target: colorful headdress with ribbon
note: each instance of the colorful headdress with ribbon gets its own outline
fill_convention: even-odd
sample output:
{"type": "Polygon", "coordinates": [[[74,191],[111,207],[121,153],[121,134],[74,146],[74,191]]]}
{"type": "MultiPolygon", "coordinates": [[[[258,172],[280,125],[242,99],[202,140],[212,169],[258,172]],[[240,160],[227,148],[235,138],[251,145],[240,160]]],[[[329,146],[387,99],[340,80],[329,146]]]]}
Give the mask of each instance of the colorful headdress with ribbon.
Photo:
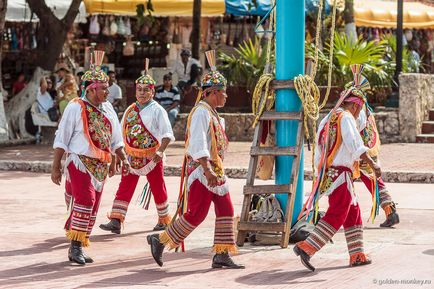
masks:
{"type": "Polygon", "coordinates": [[[227,83],[226,79],[221,73],[217,71],[216,65],[216,61],[215,50],[212,50],[205,52],[207,60],[210,66],[210,71],[206,74],[203,77],[201,81],[201,86],[202,90],[204,90],[211,87],[222,87],[222,88],[226,87],[227,83]]]}
{"type": "Polygon", "coordinates": [[[155,88],[156,83],[154,79],[148,74],[149,66],[149,59],[147,58],[145,58],[144,69],[144,74],[138,78],[135,82],[137,84],[141,84],[146,86],[150,86],[151,88],[155,88]]]}
{"type": "Polygon", "coordinates": [[[365,65],[359,64],[355,64],[350,66],[353,74],[353,81],[346,84],[344,90],[341,95],[345,95],[344,102],[354,102],[362,106],[366,101],[366,92],[371,88],[368,80],[362,74],[365,65]]]}
{"type": "Polygon", "coordinates": [[[105,83],[109,81],[109,78],[105,72],[101,69],[101,65],[103,61],[105,52],[100,50],[90,51],[90,69],[84,73],[81,79],[83,83],[86,82],[91,82],[91,84],[85,89],[95,88],[98,83],[105,83]]]}

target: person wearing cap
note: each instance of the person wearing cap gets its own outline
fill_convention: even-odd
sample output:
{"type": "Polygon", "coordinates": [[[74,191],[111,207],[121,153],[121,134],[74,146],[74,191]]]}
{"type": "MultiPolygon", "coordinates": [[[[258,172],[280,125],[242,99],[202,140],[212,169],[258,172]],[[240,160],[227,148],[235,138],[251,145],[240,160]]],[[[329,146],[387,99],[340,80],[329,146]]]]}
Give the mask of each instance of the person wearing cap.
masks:
{"type": "Polygon", "coordinates": [[[211,68],[210,72],[203,77],[201,84],[201,91],[194,107],[188,117],[186,132],[186,154],[184,160],[184,164],[181,175],[181,187],[180,198],[180,202],[185,205],[182,214],[166,228],[165,233],[148,235],[147,240],[151,247],[152,256],[159,266],[163,265],[162,256],[165,246],[172,250],[182,245],[184,240],[207,216],[211,203],[213,203],[216,215],[213,250],[215,254],[212,261],[212,268],[222,268],[239,269],[244,267],[233,262],[230,255],[237,252],[234,235],[234,212],[223,164],[224,155],[229,143],[225,133],[224,121],[217,113],[216,108],[224,106],[227,98],[226,91],[227,82],[224,76],[215,69],[215,51],[207,51],[206,55],[211,68]]]}
{"type": "Polygon", "coordinates": [[[163,85],[157,87],[156,92],[155,100],[167,111],[170,122],[173,128],[177,115],[179,114],[179,110],[180,96],[179,91],[176,87],[172,85],[172,74],[165,74],[163,77],[163,85]]]}
{"type": "Polygon", "coordinates": [[[181,59],[176,62],[171,72],[173,74],[177,74],[178,78],[178,86],[181,90],[185,90],[189,86],[195,83],[200,75],[201,71],[201,65],[199,61],[191,57],[191,51],[187,49],[182,49],[180,55],[181,59]]]}
{"type": "Polygon", "coordinates": [[[66,64],[62,63],[60,63],[57,68],[55,72],[57,74],[57,78],[56,87],[55,85],[56,90],[60,90],[62,85],[63,85],[65,77],[67,73],[70,73],[70,71],[66,64]]]}
{"type": "Polygon", "coordinates": [[[121,130],[117,116],[110,103],[106,102],[108,91],[108,77],[100,68],[104,53],[103,51],[93,51],[93,57],[94,61],[91,65],[91,69],[84,74],[82,78],[85,89],[81,98],[74,98],[66,108],[59,124],[53,146],[54,150],[54,156],[51,174],[51,179],[55,184],[60,185],[62,180],[61,165],[61,159],[66,152],[67,154],[63,170],[65,174],[65,199],[68,210],[68,218],[65,225],[66,235],[70,242],[68,257],[70,261],[83,265],[94,262],[81,248],[91,245],[89,240],[96,218],[106,177],[115,173],[116,168],[111,154],[115,154],[123,162],[124,172],[128,172],[130,166],[125,154],[121,130]]]}
{"type": "Polygon", "coordinates": [[[145,74],[140,77],[136,80],[136,102],[129,106],[125,112],[121,122],[122,126],[126,152],[131,166],[130,173],[122,176],[109,216],[110,221],[108,223],[99,225],[101,229],[115,233],[120,235],[121,229],[121,224],[124,222],[128,207],[137,185],[140,176],[147,176],[148,183],[143,190],[141,198],[144,207],[147,208],[152,194],[154,198],[158,216],[158,220],[154,230],[163,230],[171,220],[169,213],[168,196],[164,178],[163,155],[168,145],[175,140],[171,126],[165,109],[153,99],[155,92],[155,81],[148,73],[148,59],[145,60],[145,74]]]}
{"type": "Polygon", "coordinates": [[[329,197],[329,207],[324,217],[319,220],[313,231],[306,240],[296,243],[293,249],[296,255],[300,256],[302,264],[311,271],[315,270],[310,261],[311,257],[333,238],[335,234],[343,225],[350,258],[349,266],[356,266],[371,264],[369,256],[364,253],[363,238],[363,228],[360,208],[353,187],[353,179],[360,177],[359,160],[366,162],[377,177],[381,177],[381,169],[368,154],[368,148],[364,144],[356,125],[356,120],[365,102],[365,92],[369,87],[369,83],[361,73],[364,66],[356,65],[352,67],[355,80],[342,93],[335,107],[320,123],[316,141],[317,145],[315,151],[315,164],[317,168],[317,175],[312,192],[305,203],[306,215],[309,218],[313,217],[316,222],[319,199],[325,195],[329,197]]]}

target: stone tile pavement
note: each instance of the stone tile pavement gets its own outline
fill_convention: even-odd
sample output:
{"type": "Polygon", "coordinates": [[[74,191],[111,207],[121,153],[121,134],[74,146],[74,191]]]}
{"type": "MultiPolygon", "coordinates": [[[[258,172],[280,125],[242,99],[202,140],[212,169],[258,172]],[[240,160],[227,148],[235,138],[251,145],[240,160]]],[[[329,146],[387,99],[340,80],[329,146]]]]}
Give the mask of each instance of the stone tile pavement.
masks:
{"type": "MultiPolygon", "coordinates": [[[[116,176],[107,181],[90,248],[86,251],[97,261],[84,267],[72,266],[66,256],[68,246],[62,228],[66,212],[63,196],[63,187],[58,187],[51,183],[48,174],[2,171],[0,175],[0,222],[2,229],[0,236],[0,288],[7,288],[213,288],[316,288],[434,288],[433,266],[434,258],[434,184],[388,184],[399,209],[401,223],[394,229],[379,229],[377,225],[385,219],[382,213],[374,224],[365,223],[365,248],[374,261],[372,265],[356,268],[349,268],[347,250],[343,231],[338,232],[334,239],[334,244],[328,244],[311,261],[318,269],[313,273],[308,272],[292,252],[292,245],[287,249],[282,249],[278,246],[246,245],[240,249],[240,254],[234,258],[247,266],[246,270],[210,270],[211,250],[213,235],[214,214],[212,208],[207,219],[189,237],[186,242],[187,253],[166,252],[164,256],[164,266],[160,269],[152,259],[146,239],[157,218],[153,203],[147,212],[134,203],[137,195],[133,197],[122,234],[118,235],[108,234],[97,227],[100,223],[105,222],[120,177],[116,176]]],[[[240,213],[244,180],[230,179],[231,193],[236,214],[240,213]]],[[[360,193],[363,221],[367,220],[371,205],[370,196],[361,184],[357,182],[356,189],[360,193]]],[[[167,177],[171,213],[175,209],[179,178],[167,177]]],[[[142,177],[136,192],[146,183],[142,177]]],[[[311,186],[311,182],[304,182],[306,190],[311,186]]],[[[321,206],[326,204],[325,198],[321,206]]]]}

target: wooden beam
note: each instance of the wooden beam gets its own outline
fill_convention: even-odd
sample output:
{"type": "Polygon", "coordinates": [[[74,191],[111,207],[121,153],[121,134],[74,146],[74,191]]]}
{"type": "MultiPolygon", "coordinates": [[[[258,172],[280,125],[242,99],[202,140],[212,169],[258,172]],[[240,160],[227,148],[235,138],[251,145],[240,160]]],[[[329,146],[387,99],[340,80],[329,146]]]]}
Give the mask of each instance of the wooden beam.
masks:
{"type": "Polygon", "coordinates": [[[286,89],[290,88],[294,89],[294,81],[292,80],[273,80],[271,83],[271,88],[275,90],[280,89],[286,89]]]}
{"type": "Polygon", "coordinates": [[[243,191],[245,195],[257,194],[261,194],[282,193],[287,193],[291,192],[291,185],[285,184],[283,185],[263,185],[247,186],[249,185],[244,186],[244,187],[243,191]]]}
{"type": "Polygon", "coordinates": [[[260,118],[260,120],[301,120],[302,113],[300,112],[283,112],[269,111],[265,111],[260,118]]]}
{"type": "Polygon", "coordinates": [[[282,156],[286,156],[297,155],[297,148],[298,147],[295,146],[291,147],[252,147],[250,153],[253,156],[261,155],[282,156]]]}

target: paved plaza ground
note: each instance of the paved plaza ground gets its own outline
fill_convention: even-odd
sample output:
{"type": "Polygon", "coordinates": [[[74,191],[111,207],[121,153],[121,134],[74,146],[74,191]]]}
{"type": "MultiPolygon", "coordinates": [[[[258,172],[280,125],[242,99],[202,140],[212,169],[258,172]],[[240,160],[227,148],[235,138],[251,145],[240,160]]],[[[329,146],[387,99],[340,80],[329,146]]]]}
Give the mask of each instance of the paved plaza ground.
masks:
{"type": "MultiPolygon", "coordinates": [[[[147,212],[133,202],[130,207],[122,235],[108,234],[98,228],[99,224],[107,221],[106,214],[109,210],[120,176],[114,176],[106,185],[90,248],[86,251],[95,259],[95,263],[83,267],[71,265],[66,258],[68,245],[62,229],[66,211],[63,196],[63,188],[52,184],[48,174],[2,171],[0,175],[0,222],[3,232],[0,238],[0,288],[298,288],[434,288],[434,188],[434,184],[388,184],[394,198],[398,205],[401,222],[395,229],[381,229],[377,226],[385,219],[382,213],[374,224],[365,223],[365,248],[374,261],[370,266],[349,269],[347,250],[343,232],[339,231],[334,238],[334,244],[328,244],[311,261],[318,269],[313,273],[307,271],[292,252],[292,245],[287,249],[282,249],[278,246],[257,246],[247,244],[240,249],[240,254],[235,260],[246,265],[246,270],[210,270],[214,215],[212,207],[207,219],[186,241],[186,253],[167,252],[164,256],[165,265],[160,269],[153,261],[146,239],[157,218],[153,203],[147,212]]],[[[230,186],[236,214],[241,211],[243,179],[230,179],[230,186]]],[[[360,182],[355,186],[360,195],[364,221],[368,219],[371,203],[370,197],[360,182]]],[[[167,181],[171,211],[175,208],[179,178],[168,176],[167,181]]],[[[311,182],[304,182],[305,191],[309,190],[311,182]]],[[[145,180],[139,181],[139,188],[143,187],[145,180]]]]}

